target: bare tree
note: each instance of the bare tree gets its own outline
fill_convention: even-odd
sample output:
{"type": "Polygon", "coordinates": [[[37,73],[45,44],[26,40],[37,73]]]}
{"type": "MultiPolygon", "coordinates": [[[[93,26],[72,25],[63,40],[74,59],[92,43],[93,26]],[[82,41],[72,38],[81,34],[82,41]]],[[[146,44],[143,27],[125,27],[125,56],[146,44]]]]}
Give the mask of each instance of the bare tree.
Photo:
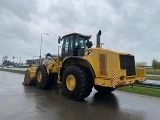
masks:
{"type": "Polygon", "coordinates": [[[136,67],[140,68],[145,67],[147,66],[147,62],[137,62],[136,65],[136,67]]]}

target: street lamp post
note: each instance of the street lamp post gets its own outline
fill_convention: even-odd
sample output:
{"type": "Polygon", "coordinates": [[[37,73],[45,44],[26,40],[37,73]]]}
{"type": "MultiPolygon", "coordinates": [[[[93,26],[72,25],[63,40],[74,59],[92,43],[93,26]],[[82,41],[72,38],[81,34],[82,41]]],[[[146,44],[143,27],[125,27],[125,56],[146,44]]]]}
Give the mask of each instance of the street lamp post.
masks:
{"type": "MultiPolygon", "coordinates": [[[[33,54],[33,60],[32,60],[34,64],[34,57],[37,57],[37,56],[34,55],[34,51],[38,49],[32,49],[32,48],[29,48],[29,49],[34,50],[32,51],[33,53],[32,53],[33,54]]],[[[40,57],[38,56],[38,57],[40,57]]]]}
{"type": "Polygon", "coordinates": [[[47,33],[43,33],[42,32],[41,37],[40,50],[40,66],[42,64],[41,55],[42,42],[42,36],[43,34],[48,35],[50,34],[47,33]]]}

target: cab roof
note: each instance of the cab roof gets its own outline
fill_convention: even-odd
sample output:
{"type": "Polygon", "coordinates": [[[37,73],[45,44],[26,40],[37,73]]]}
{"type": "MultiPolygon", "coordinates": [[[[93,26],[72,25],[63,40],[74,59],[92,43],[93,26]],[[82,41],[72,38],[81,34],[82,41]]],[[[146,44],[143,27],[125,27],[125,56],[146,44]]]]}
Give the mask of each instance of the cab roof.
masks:
{"type": "Polygon", "coordinates": [[[73,35],[79,35],[85,37],[91,37],[91,36],[78,33],[69,33],[71,34],[64,35],[62,38],[73,35]]]}

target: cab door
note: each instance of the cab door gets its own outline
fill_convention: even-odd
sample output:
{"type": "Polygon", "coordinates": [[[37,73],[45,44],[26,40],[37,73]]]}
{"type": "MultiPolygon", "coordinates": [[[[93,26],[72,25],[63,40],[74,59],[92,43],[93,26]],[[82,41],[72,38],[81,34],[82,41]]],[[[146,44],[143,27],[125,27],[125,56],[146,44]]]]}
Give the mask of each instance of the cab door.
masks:
{"type": "Polygon", "coordinates": [[[72,35],[73,36],[68,36],[64,38],[63,39],[62,52],[62,61],[65,57],[72,56],[73,56],[74,47],[73,44],[74,40],[74,36],[72,35]]]}

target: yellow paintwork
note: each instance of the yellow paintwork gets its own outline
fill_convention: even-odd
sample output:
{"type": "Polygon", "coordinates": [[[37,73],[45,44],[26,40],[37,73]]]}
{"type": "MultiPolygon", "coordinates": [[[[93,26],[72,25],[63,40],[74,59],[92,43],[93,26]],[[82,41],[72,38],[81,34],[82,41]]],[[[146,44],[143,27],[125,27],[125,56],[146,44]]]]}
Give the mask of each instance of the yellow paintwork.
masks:
{"type": "MultiPolygon", "coordinates": [[[[96,76],[94,79],[94,84],[97,85],[108,87],[111,87],[116,88],[120,86],[123,86],[131,84],[138,82],[142,82],[145,81],[145,69],[136,69],[136,75],[134,76],[126,76],[126,70],[120,68],[120,62],[119,55],[127,55],[129,54],[124,53],[120,53],[113,51],[101,48],[90,48],[85,50],[87,50],[93,51],[92,52],[90,55],[86,55],[81,58],[83,58],[87,60],[91,65],[93,69],[96,76]],[[106,75],[100,75],[100,70],[99,63],[100,65],[99,58],[99,54],[104,54],[106,57],[106,75]],[[113,75],[112,71],[115,71],[115,78],[114,80],[112,75],[113,75]]],[[[131,56],[133,56],[134,55],[129,55],[131,56]]]]}
{"type": "MultiPolygon", "coordinates": [[[[89,48],[91,49],[87,49],[85,50],[90,50],[93,52],[89,55],[87,55],[82,58],[87,59],[88,62],[89,60],[89,62],[94,69],[94,71],[96,75],[96,77],[111,77],[111,76],[110,72],[111,73],[113,69],[120,69],[119,54],[118,52],[116,52],[109,50],[101,48],[89,48]],[[99,70],[100,72],[99,66],[100,62],[99,64],[99,54],[105,54],[107,57],[107,62],[106,60],[107,64],[107,72],[106,76],[102,75],[104,76],[101,76],[99,70]]],[[[121,54],[125,54],[123,53],[121,53],[121,54]]]]}
{"type": "Polygon", "coordinates": [[[38,82],[42,82],[42,74],[40,70],[37,75],[37,78],[38,82]]]}
{"type": "MultiPolygon", "coordinates": [[[[95,74],[94,83],[96,85],[102,86],[115,88],[139,82],[141,82],[145,81],[145,69],[136,69],[136,75],[134,76],[126,76],[126,70],[120,68],[120,60],[119,55],[127,55],[129,54],[123,53],[121,53],[113,51],[107,49],[99,48],[88,48],[84,50],[87,51],[92,51],[89,55],[85,55],[80,57],[82,59],[80,60],[77,59],[72,61],[72,58],[69,62],[65,63],[65,60],[70,56],[66,57],[62,62],[59,56],[57,56],[55,60],[49,60],[43,63],[46,67],[47,69],[47,73],[58,73],[58,77],[57,82],[60,82],[60,69],[63,67],[67,68],[69,66],[73,64],[80,64],[85,66],[89,69],[88,65],[83,62],[83,59],[89,62],[90,65],[92,66],[94,74],[95,74]],[[101,71],[100,66],[100,54],[104,56],[103,57],[105,56],[105,64],[105,68],[103,65],[102,67],[106,73],[102,75],[100,72],[101,71]],[[113,70],[115,73],[114,80],[113,78],[113,70]],[[61,65],[66,64],[63,66],[61,65]]],[[[76,80],[74,76],[73,75],[69,75],[66,80],[67,89],[72,90],[75,88],[76,84],[76,80]]],[[[30,78],[34,78],[35,76],[36,71],[36,67],[30,68],[29,68],[31,75],[30,73],[30,78]]],[[[129,55],[131,56],[133,56],[134,55],[129,55]]]]}
{"type": "Polygon", "coordinates": [[[144,76],[146,73],[146,69],[142,68],[138,68],[136,69],[137,77],[144,77],[144,76]]]}
{"type": "Polygon", "coordinates": [[[76,81],[75,77],[71,74],[69,74],[66,79],[66,84],[67,88],[71,91],[75,89],[76,85],[76,81]]]}
{"type": "Polygon", "coordinates": [[[34,79],[35,77],[37,66],[31,66],[26,70],[28,70],[30,75],[30,79],[34,79]]]}
{"type": "Polygon", "coordinates": [[[58,55],[55,59],[54,61],[54,59],[50,60],[46,60],[43,64],[45,65],[47,69],[47,73],[49,74],[50,73],[58,73],[61,66],[60,56],[59,58],[58,55]]]}
{"type": "Polygon", "coordinates": [[[35,81],[35,77],[37,66],[31,66],[26,70],[23,84],[27,84],[28,85],[33,81],[35,81]]]}

